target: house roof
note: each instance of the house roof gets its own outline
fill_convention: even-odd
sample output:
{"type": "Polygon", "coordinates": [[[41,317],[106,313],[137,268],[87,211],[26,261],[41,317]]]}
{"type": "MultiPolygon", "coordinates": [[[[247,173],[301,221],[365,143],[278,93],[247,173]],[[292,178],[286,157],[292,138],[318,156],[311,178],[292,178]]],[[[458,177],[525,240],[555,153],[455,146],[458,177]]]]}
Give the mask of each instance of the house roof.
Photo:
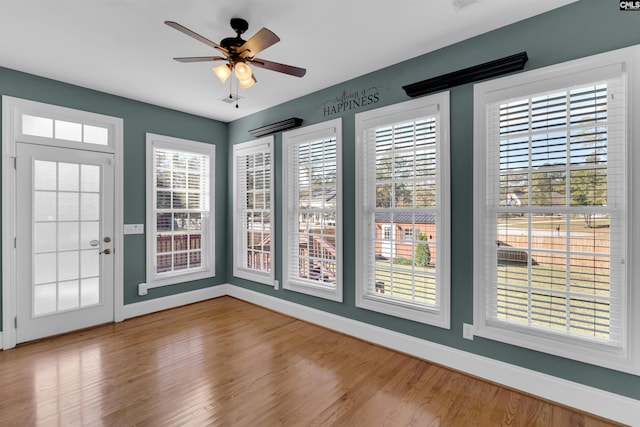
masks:
{"type": "Polygon", "coordinates": [[[376,223],[389,223],[393,220],[394,223],[409,224],[434,224],[436,221],[436,215],[433,213],[400,213],[382,212],[378,212],[375,216],[376,223]]]}

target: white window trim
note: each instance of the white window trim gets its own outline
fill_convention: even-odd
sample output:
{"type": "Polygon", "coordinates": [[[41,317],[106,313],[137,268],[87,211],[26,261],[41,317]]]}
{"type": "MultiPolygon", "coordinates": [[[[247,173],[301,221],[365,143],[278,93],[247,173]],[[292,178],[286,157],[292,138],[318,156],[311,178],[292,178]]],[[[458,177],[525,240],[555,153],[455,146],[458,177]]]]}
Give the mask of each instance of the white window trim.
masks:
{"type": "Polygon", "coordinates": [[[449,91],[440,93],[356,114],[356,294],[356,306],[362,308],[439,327],[446,329],[450,328],[450,200],[450,114],[449,91]],[[368,228],[364,204],[364,131],[369,128],[409,120],[435,114],[439,116],[437,155],[437,175],[438,179],[437,202],[441,213],[437,227],[437,279],[440,289],[438,309],[417,308],[413,306],[397,304],[377,298],[367,292],[368,283],[366,283],[368,259],[367,246],[367,238],[368,228]]]}
{"type": "Polygon", "coordinates": [[[232,158],[233,164],[232,178],[233,182],[233,260],[233,276],[272,286],[274,286],[275,260],[275,255],[274,246],[275,241],[274,200],[274,136],[267,137],[234,145],[232,158]],[[269,190],[270,198],[270,219],[271,241],[270,250],[271,268],[269,272],[265,272],[249,269],[239,265],[242,258],[242,251],[247,250],[242,243],[244,238],[240,222],[241,216],[241,207],[239,199],[239,189],[237,186],[237,160],[239,156],[245,156],[252,153],[269,151],[271,165],[270,168],[270,186],[269,190]]]}
{"type": "Polygon", "coordinates": [[[14,241],[16,234],[16,172],[14,168],[17,141],[51,145],[59,147],[114,153],[114,229],[113,233],[114,257],[114,321],[119,322],[124,320],[124,295],[123,272],[124,260],[122,246],[124,240],[123,229],[123,193],[123,119],[115,117],[2,95],[2,262],[2,316],[4,328],[0,344],[3,350],[15,347],[17,342],[16,330],[5,326],[11,324],[17,313],[17,262],[14,241]],[[53,143],[50,138],[39,138],[22,135],[21,114],[39,115],[51,118],[96,125],[109,128],[110,139],[108,146],[57,140],[53,143]]]}
{"type": "Polygon", "coordinates": [[[215,165],[215,145],[206,143],[161,135],[146,133],[146,209],[147,213],[146,252],[146,277],[148,288],[166,286],[196,280],[215,277],[215,165]],[[203,232],[202,246],[207,245],[202,257],[203,267],[195,271],[177,272],[160,275],[156,273],[156,240],[155,236],[156,224],[155,206],[153,206],[154,194],[153,152],[154,148],[162,148],[172,150],[179,150],[208,155],[210,168],[209,195],[209,221],[203,223],[202,228],[207,227],[208,234],[206,238],[203,232]]]}
{"type": "Polygon", "coordinates": [[[340,118],[300,128],[283,133],[282,140],[282,250],[282,274],[283,288],[289,290],[335,301],[343,302],[342,261],[342,163],[342,122],[340,118]],[[290,216],[294,206],[288,206],[289,200],[289,192],[288,183],[293,172],[288,163],[288,148],[298,143],[330,136],[336,136],[336,217],[336,284],[335,289],[331,290],[311,285],[305,282],[288,277],[289,266],[288,251],[288,240],[290,224],[290,216]]]}
{"type": "Polygon", "coordinates": [[[640,108],[640,46],[634,46],[482,83],[474,85],[474,335],[625,372],[636,374],[640,373],[640,342],[638,338],[640,317],[638,310],[640,306],[640,262],[626,262],[626,297],[623,346],[619,348],[597,345],[593,342],[546,332],[497,326],[489,321],[487,311],[486,267],[483,258],[486,215],[483,202],[486,198],[486,142],[487,126],[486,105],[501,99],[523,97],[560,87],[568,87],[605,77],[614,69],[626,71],[627,103],[627,183],[626,187],[627,247],[626,260],[635,260],[640,249],[640,225],[632,219],[640,216],[640,197],[633,197],[640,187],[640,174],[632,173],[633,165],[640,165],[640,148],[632,146],[640,139],[640,131],[636,115],[640,108]]]}

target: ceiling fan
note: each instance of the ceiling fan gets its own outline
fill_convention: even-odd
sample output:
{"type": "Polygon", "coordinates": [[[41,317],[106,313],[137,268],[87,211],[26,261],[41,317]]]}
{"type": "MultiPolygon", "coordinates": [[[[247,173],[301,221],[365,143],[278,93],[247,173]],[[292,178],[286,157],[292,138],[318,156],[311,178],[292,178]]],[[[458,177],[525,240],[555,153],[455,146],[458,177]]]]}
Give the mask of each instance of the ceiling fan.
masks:
{"type": "Polygon", "coordinates": [[[225,38],[218,44],[183,26],[173,21],[165,21],[165,24],[221,52],[225,56],[178,57],[173,60],[185,63],[196,62],[223,61],[227,62],[213,68],[214,74],[224,83],[234,71],[240,87],[249,88],[257,81],[249,64],[261,68],[299,77],[303,77],[306,73],[306,69],[270,61],[255,57],[258,53],[280,41],[279,37],[270,30],[263,28],[246,41],[240,37],[248,28],[248,22],[240,18],[232,18],[229,23],[237,36],[225,38]]]}

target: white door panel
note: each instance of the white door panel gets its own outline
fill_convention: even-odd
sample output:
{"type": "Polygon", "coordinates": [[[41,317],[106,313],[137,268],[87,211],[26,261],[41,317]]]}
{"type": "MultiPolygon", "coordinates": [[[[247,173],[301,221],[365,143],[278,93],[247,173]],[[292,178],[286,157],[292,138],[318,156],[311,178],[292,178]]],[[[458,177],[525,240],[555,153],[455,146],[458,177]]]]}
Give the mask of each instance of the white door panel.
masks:
{"type": "Polygon", "coordinates": [[[22,143],[17,143],[17,150],[17,342],[27,341],[113,321],[114,265],[113,259],[114,197],[113,154],[103,153],[22,143]]]}

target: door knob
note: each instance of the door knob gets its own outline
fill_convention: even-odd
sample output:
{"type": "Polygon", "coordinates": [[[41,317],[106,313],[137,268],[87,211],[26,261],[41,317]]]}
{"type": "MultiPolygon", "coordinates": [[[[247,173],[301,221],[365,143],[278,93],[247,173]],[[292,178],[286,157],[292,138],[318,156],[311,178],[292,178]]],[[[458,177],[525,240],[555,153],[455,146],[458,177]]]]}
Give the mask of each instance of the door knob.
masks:
{"type": "Polygon", "coordinates": [[[104,237],[104,242],[108,243],[112,240],[111,239],[110,237],[104,237]]]}
{"type": "Polygon", "coordinates": [[[111,250],[110,249],[106,249],[104,250],[99,252],[99,254],[103,254],[107,255],[111,254],[111,250]]]}

